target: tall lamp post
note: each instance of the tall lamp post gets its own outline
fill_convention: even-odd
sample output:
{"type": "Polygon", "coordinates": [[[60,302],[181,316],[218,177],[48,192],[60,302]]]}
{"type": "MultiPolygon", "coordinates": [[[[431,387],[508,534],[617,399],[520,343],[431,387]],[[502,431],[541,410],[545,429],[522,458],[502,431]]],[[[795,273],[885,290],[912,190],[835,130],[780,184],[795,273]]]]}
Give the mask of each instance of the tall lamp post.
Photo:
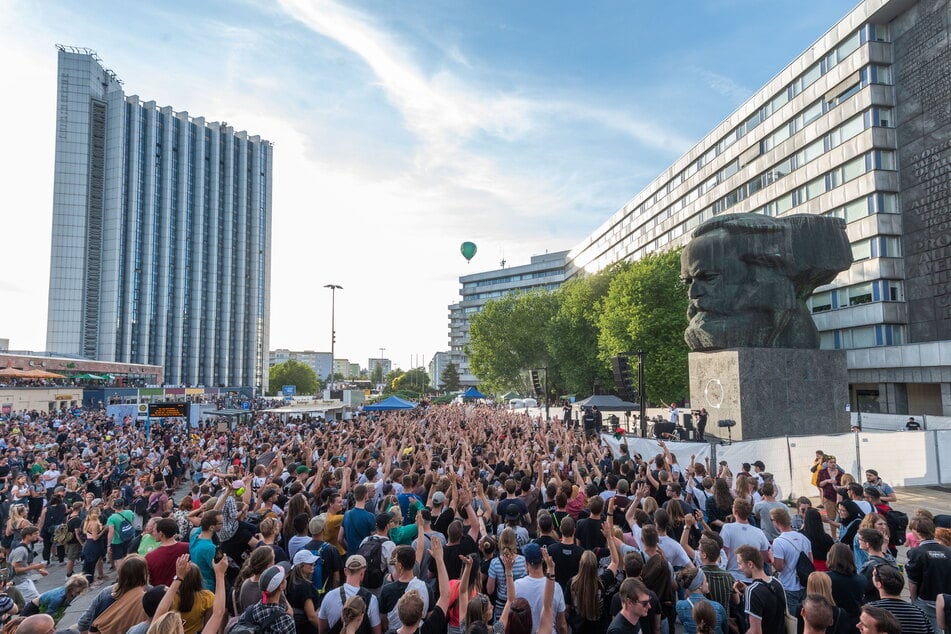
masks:
{"type": "Polygon", "coordinates": [[[334,381],[334,358],[335,336],[335,291],[344,289],[342,286],[334,284],[328,284],[323,287],[326,288],[330,288],[332,295],[332,300],[331,345],[331,365],[330,378],[329,382],[332,389],[334,381]]]}
{"type": "Polygon", "coordinates": [[[383,355],[386,348],[384,347],[379,347],[380,355],[379,364],[381,372],[380,373],[380,385],[384,384],[385,374],[385,370],[383,360],[383,355]]]}

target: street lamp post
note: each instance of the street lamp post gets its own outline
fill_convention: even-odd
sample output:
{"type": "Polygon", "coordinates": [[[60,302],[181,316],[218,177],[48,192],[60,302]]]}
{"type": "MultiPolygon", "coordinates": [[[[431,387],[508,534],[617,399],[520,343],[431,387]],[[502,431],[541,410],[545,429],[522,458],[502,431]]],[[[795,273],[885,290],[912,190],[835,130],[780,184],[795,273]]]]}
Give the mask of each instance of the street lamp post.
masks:
{"type": "Polygon", "coordinates": [[[329,384],[332,390],[334,379],[334,368],[335,328],[335,291],[344,289],[342,286],[334,284],[328,284],[323,287],[330,289],[332,294],[332,308],[331,315],[332,319],[331,324],[331,364],[329,384]]]}
{"type": "Polygon", "coordinates": [[[379,364],[381,372],[380,373],[380,382],[381,386],[384,382],[385,376],[385,370],[383,360],[383,355],[386,348],[384,347],[379,347],[380,355],[379,364]]]}

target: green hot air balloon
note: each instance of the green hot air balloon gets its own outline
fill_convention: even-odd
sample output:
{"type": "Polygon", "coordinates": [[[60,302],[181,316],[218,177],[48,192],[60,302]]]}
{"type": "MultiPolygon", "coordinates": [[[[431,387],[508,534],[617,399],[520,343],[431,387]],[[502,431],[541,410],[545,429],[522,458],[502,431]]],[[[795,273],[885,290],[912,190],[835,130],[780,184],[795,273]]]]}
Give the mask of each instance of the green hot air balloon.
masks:
{"type": "Polygon", "coordinates": [[[468,241],[463,242],[460,248],[462,254],[468,262],[474,257],[477,251],[477,247],[475,243],[468,241]]]}

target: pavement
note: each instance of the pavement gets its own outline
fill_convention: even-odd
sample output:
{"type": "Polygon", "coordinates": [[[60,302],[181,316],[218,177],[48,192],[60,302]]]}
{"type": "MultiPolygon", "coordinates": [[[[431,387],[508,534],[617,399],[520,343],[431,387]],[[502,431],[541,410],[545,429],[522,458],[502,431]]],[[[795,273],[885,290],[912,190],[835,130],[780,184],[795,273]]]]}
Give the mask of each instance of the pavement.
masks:
{"type": "MultiPolygon", "coordinates": [[[[925,486],[915,487],[896,488],[897,501],[892,506],[912,517],[918,508],[925,508],[936,514],[951,514],[951,487],[925,486]]],[[[115,581],[115,572],[110,571],[107,563],[105,582],[97,582],[92,589],[75,600],[67,610],[63,618],[57,625],[59,629],[75,626],[84,612],[98,592],[115,581]]],[[[40,593],[62,586],[65,582],[65,564],[54,563],[48,568],[50,574],[35,582],[40,593]]],[[[907,561],[905,548],[899,547],[899,563],[907,561]]],[[[82,570],[77,561],[76,571],[82,570]]]]}

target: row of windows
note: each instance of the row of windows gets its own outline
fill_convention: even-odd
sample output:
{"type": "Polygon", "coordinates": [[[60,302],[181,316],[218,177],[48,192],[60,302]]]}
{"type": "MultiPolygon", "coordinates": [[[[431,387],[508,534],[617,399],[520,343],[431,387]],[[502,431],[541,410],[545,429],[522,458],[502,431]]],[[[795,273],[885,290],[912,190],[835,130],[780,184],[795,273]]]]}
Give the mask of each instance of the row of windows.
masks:
{"type": "MultiPolygon", "coordinates": [[[[486,286],[502,284],[520,281],[536,279],[554,276],[563,274],[563,269],[549,270],[538,272],[519,274],[495,278],[464,283],[462,288],[476,288],[486,286]]],[[[472,297],[467,295],[467,298],[472,297]]]]}
{"type": "Polygon", "coordinates": [[[812,313],[816,313],[874,302],[891,301],[903,301],[903,282],[899,280],[877,280],[812,294],[807,303],[812,313]]]}
{"type": "Polygon", "coordinates": [[[900,345],[904,344],[904,326],[895,324],[879,324],[820,332],[820,349],[854,349],[884,346],[900,345]]]}

